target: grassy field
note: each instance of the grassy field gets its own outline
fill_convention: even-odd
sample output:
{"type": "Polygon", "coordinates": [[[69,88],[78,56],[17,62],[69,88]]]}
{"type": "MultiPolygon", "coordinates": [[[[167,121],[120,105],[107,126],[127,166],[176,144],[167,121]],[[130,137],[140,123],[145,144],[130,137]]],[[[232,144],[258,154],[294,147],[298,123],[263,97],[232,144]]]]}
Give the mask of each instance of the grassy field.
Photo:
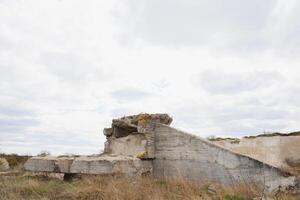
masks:
{"type": "MultiPolygon", "coordinates": [[[[251,185],[246,185],[238,184],[235,186],[226,187],[210,183],[199,183],[187,181],[182,179],[170,180],[157,179],[152,177],[128,178],[119,175],[111,176],[83,176],[75,178],[70,181],[64,181],[57,178],[50,177],[45,174],[34,175],[23,171],[23,164],[30,157],[26,156],[10,155],[0,154],[1,157],[5,157],[13,168],[9,173],[0,173],[0,200],[73,200],[77,199],[84,200],[93,200],[95,199],[106,200],[193,200],[210,199],[215,200],[237,200],[260,199],[263,193],[251,185]]],[[[271,199],[286,200],[293,200],[300,199],[284,194],[278,194],[271,199]]]]}
{"type": "MultiPolygon", "coordinates": [[[[73,179],[72,181],[67,182],[58,179],[40,175],[38,176],[32,176],[21,173],[0,175],[0,200],[36,199],[51,200],[67,200],[80,199],[85,200],[102,199],[125,200],[186,200],[208,199],[219,200],[246,200],[256,198],[261,196],[260,192],[251,187],[239,185],[240,186],[227,188],[206,183],[198,183],[181,180],[163,180],[150,177],[144,177],[136,179],[131,179],[120,176],[87,176],[73,179]]],[[[291,200],[296,198],[282,194],[272,198],[274,199],[291,200]]]]}

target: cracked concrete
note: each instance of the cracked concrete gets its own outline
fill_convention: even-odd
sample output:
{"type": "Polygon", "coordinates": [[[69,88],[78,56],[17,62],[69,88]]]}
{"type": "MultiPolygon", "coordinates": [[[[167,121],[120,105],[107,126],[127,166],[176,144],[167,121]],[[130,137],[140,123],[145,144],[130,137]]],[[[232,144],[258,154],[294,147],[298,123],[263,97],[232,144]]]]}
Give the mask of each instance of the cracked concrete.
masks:
{"type": "Polygon", "coordinates": [[[165,114],[141,114],[112,120],[112,127],[104,129],[104,133],[107,138],[105,145],[104,154],[97,156],[61,157],[55,157],[51,156],[43,157],[32,157],[25,165],[26,170],[33,171],[56,172],[70,174],[112,174],[119,173],[131,176],[139,176],[145,174],[151,174],[156,177],[175,178],[181,178],[199,181],[211,181],[226,184],[226,185],[240,183],[255,184],[267,191],[273,191],[295,187],[297,178],[289,173],[278,168],[244,155],[239,154],[223,148],[203,139],[176,129],[169,126],[173,119],[165,114]]]}
{"type": "Polygon", "coordinates": [[[245,155],[263,162],[275,167],[286,170],[296,175],[300,175],[300,135],[292,134],[281,134],[281,135],[258,137],[253,136],[248,138],[243,138],[235,141],[228,139],[223,139],[212,141],[215,144],[229,150],[240,154],[245,155]]]}
{"type": "Polygon", "coordinates": [[[220,182],[226,184],[233,184],[239,182],[255,183],[272,191],[281,188],[287,188],[292,185],[295,185],[296,178],[290,174],[264,163],[246,156],[241,155],[219,147],[205,140],[178,130],[171,127],[160,124],[155,124],[155,158],[153,161],[153,172],[155,176],[162,177],[174,177],[178,176],[189,179],[194,180],[220,182]]]}
{"type": "Polygon", "coordinates": [[[42,157],[32,157],[29,161],[25,163],[25,169],[29,171],[40,172],[62,173],[71,174],[126,174],[130,176],[139,175],[152,172],[152,161],[141,161],[140,159],[129,157],[113,155],[104,155],[98,156],[91,156],[69,157],[56,157],[52,156],[42,157]]]}

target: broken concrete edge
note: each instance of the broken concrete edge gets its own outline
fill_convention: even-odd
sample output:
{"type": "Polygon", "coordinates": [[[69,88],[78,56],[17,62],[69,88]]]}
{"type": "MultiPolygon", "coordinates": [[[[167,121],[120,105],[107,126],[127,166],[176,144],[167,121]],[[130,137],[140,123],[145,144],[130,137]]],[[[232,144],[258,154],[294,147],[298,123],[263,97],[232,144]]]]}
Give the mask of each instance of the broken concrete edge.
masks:
{"type": "Polygon", "coordinates": [[[141,113],[137,115],[135,115],[125,116],[120,118],[114,119],[112,121],[111,127],[107,128],[104,128],[103,133],[107,138],[116,138],[128,136],[128,135],[133,134],[145,133],[144,131],[143,133],[143,128],[152,123],[160,123],[168,125],[170,125],[173,120],[168,114],[157,114],[159,113],[153,114],[141,113]]]}
{"type": "MultiPolygon", "coordinates": [[[[283,169],[281,169],[279,168],[268,164],[253,158],[236,152],[234,152],[221,146],[215,144],[198,136],[195,134],[188,133],[177,128],[176,128],[169,126],[171,128],[180,132],[185,135],[195,138],[202,141],[204,143],[210,146],[215,148],[219,148],[225,151],[239,156],[242,157],[252,160],[259,164],[259,165],[276,171],[280,174],[285,177],[293,177],[295,176],[288,171],[283,169]]],[[[161,124],[159,125],[164,126],[166,126],[167,125],[161,124]]]]}
{"type": "Polygon", "coordinates": [[[238,153],[248,156],[268,164],[287,171],[295,175],[300,175],[300,153],[299,155],[300,149],[300,137],[296,135],[292,134],[293,135],[285,136],[259,137],[249,139],[243,138],[237,143],[230,141],[232,140],[228,140],[210,141],[217,145],[238,153]]]}
{"type": "Polygon", "coordinates": [[[124,174],[130,176],[141,175],[145,173],[152,173],[152,161],[148,161],[141,160],[137,158],[121,156],[113,155],[101,154],[103,155],[90,157],[85,156],[75,157],[56,157],[52,156],[42,157],[32,157],[26,162],[24,166],[27,171],[38,172],[49,172],[71,174],[124,174]]]}
{"type": "Polygon", "coordinates": [[[283,137],[296,136],[300,136],[300,131],[295,131],[297,132],[282,133],[278,132],[268,133],[258,134],[256,135],[244,136],[240,138],[224,137],[208,137],[207,140],[212,141],[222,141],[226,140],[236,142],[238,143],[241,139],[253,139],[261,137],[283,137]]]}
{"type": "Polygon", "coordinates": [[[260,134],[252,136],[244,136],[243,138],[247,139],[251,139],[259,137],[270,137],[281,136],[285,137],[292,136],[300,136],[300,132],[298,130],[298,132],[282,133],[279,132],[269,133],[260,134]]]}
{"type": "Polygon", "coordinates": [[[161,123],[166,125],[170,125],[173,119],[167,114],[152,114],[142,113],[142,114],[127,116],[112,120],[111,128],[104,128],[103,133],[106,136],[107,140],[105,144],[104,152],[108,154],[116,154],[124,156],[132,156],[139,159],[144,160],[149,160],[154,159],[154,133],[152,128],[154,123],[161,123]],[[133,142],[129,141],[133,140],[133,142]]]}
{"type": "Polygon", "coordinates": [[[112,124],[114,124],[114,122],[123,121],[128,124],[131,124],[137,126],[140,122],[145,123],[147,123],[151,121],[156,122],[162,123],[163,124],[170,125],[173,120],[168,114],[164,113],[157,113],[153,114],[143,113],[139,113],[141,114],[125,116],[120,118],[114,119],[112,120],[112,124]]]}

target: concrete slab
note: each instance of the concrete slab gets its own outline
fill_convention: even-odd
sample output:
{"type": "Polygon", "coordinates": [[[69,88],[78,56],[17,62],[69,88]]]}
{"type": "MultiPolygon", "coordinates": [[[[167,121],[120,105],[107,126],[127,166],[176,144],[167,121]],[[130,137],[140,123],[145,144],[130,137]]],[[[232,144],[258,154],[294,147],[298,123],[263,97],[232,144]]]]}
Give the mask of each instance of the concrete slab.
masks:
{"type": "Polygon", "coordinates": [[[69,157],[56,157],[52,156],[42,157],[34,157],[29,159],[25,164],[25,168],[27,171],[40,172],[62,173],[87,174],[123,174],[131,176],[136,175],[140,175],[150,173],[152,173],[152,162],[131,157],[112,155],[101,155],[99,156],[91,156],[69,157]]]}

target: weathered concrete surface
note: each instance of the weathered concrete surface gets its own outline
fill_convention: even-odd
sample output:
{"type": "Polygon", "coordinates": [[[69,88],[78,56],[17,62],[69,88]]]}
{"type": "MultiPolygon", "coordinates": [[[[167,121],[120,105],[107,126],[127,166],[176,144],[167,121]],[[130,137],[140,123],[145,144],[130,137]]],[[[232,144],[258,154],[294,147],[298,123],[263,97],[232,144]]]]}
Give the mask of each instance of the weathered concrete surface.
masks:
{"type": "Polygon", "coordinates": [[[134,175],[138,175],[152,173],[152,161],[146,161],[135,158],[122,156],[108,155],[103,155],[99,156],[90,156],[68,157],[56,157],[52,156],[40,157],[34,157],[29,159],[25,164],[25,169],[29,171],[38,172],[65,173],[70,174],[74,173],[87,174],[113,174],[117,173],[124,174],[131,176],[134,175]]]}
{"type": "Polygon", "coordinates": [[[237,142],[233,142],[230,140],[223,140],[213,141],[213,143],[222,147],[230,150],[237,153],[251,157],[268,164],[288,171],[294,174],[300,175],[300,136],[295,136],[278,136],[260,137],[242,138],[237,142]]]}
{"type": "Polygon", "coordinates": [[[125,137],[123,137],[112,139],[108,139],[109,141],[105,148],[105,152],[111,154],[121,155],[128,156],[136,157],[141,154],[147,151],[147,139],[145,135],[143,134],[138,134],[138,133],[134,135],[129,135],[125,137]]]}
{"type": "Polygon", "coordinates": [[[9,164],[5,158],[0,158],[0,172],[4,172],[9,170],[10,169],[9,164]]]}
{"type": "Polygon", "coordinates": [[[35,157],[30,159],[25,165],[26,170],[33,171],[37,171],[56,172],[70,174],[109,174],[120,173],[130,175],[152,174],[158,177],[167,177],[184,178],[199,181],[212,181],[227,184],[235,184],[240,183],[255,184],[268,191],[275,191],[279,189],[291,188],[295,186],[296,182],[296,178],[290,174],[273,166],[264,163],[252,158],[238,154],[193,135],[175,129],[168,126],[172,120],[167,114],[156,114],[152,115],[146,114],[143,114],[114,119],[110,128],[106,128],[103,132],[107,138],[105,145],[105,153],[99,156],[61,157],[35,157]]]}
{"type": "Polygon", "coordinates": [[[173,119],[166,114],[140,114],[138,115],[129,116],[112,120],[112,126],[103,130],[104,135],[108,138],[105,144],[104,154],[100,156],[61,157],[55,157],[51,156],[43,157],[34,157],[28,160],[25,165],[25,170],[32,171],[65,173],[67,174],[71,173],[102,174],[121,173],[129,175],[139,175],[152,173],[152,160],[154,157],[154,137],[152,131],[148,132],[146,127],[150,124],[155,123],[160,123],[169,125],[173,119]]]}
{"type": "Polygon", "coordinates": [[[118,138],[127,136],[131,134],[135,134],[139,132],[137,127],[142,127],[148,125],[146,124],[155,123],[160,123],[168,125],[172,123],[172,119],[169,115],[165,114],[140,114],[138,115],[126,116],[121,118],[115,119],[112,120],[112,125],[110,129],[108,128],[104,129],[104,134],[107,136],[118,138]]]}
{"type": "Polygon", "coordinates": [[[118,173],[125,174],[131,176],[135,175],[150,174],[152,173],[152,161],[143,161],[139,159],[135,158],[128,157],[122,156],[115,156],[109,155],[111,156],[105,155],[107,156],[103,156],[96,158],[84,157],[80,157],[74,160],[73,164],[72,164],[70,172],[73,173],[97,174],[113,174],[118,173]]]}
{"type": "Polygon", "coordinates": [[[141,159],[154,159],[154,134],[152,130],[148,128],[151,124],[155,123],[159,123],[163,124],[168,125],[172,122],[172,118],[166,114],[140,114],[138,115],[128,116],[112,120],[112,124],[110,128],[104,128],[103,132],[107,139],[105,143],[105,147],[104,152],[108,154],[113,154],[137,157],[141,159]]]}
{"type": "Polygon", "coordinates": [[[251,184],[255,183],[260,186],[270,191],[276,190],[279,188],[287,188],[295,185],[295,177],[276,168],[251,158],[237,154],[225,149],[219,147],[211,143],[200,138],[183,132],[165,125],[159,124],[155,124],[155,158],[153,161],[153,175],[160,177],[180,177],[200,181],[211,181],[220,182],[226,184],[233,184],[241,182],[251,184]]]}
{"type": "Polygon", "coordinates": [[[70,173],[70,169],[75,157],[60,157],[50,156],[46,156],[44,157],[33,157],[28,160],[25,164],[24,166],[26,170],[30,171],[39,172],[45,172],[64,173],[70,173]]]}

